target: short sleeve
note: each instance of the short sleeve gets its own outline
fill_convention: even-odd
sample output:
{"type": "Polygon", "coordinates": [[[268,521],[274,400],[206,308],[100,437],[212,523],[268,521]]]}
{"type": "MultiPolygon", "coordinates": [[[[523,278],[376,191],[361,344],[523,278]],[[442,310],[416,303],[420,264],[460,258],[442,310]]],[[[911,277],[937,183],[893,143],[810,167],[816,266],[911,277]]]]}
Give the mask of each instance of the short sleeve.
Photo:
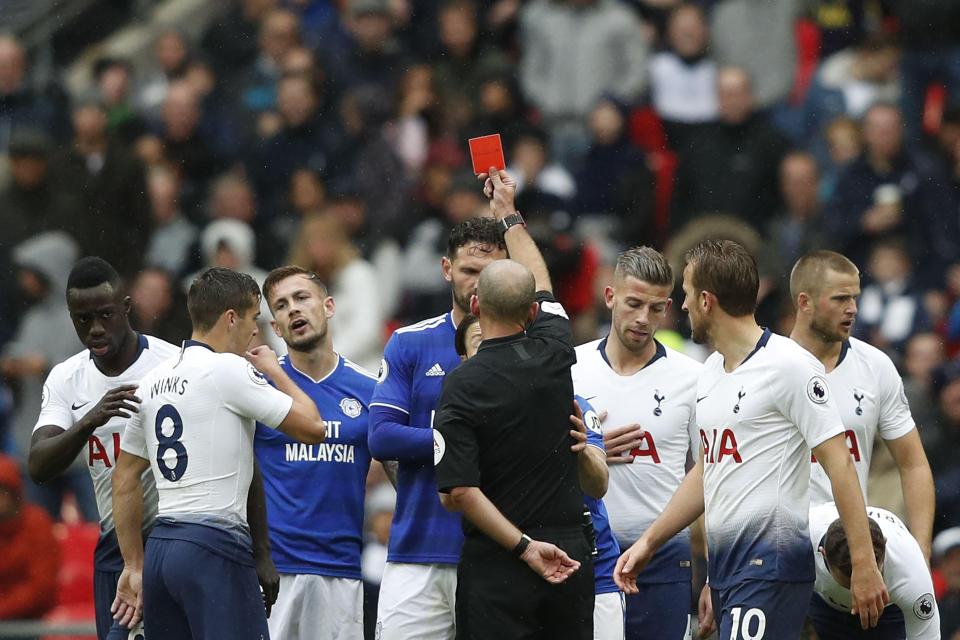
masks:
{"type": "MultiPolygon", "coordinates": [[[[936,640],[940,638],[940,623],[938,607],[934,593],[933,583],[925,560],[919,546],[909,534],[905,532],[903,538],[896,541],[900,548],[897,556],[898,564],[892,568],[900,575],[893,582],[890,595],[891,603],[899,606],[903,614],[907,638],[911,640],[936,640]]],[[[895,542],[888,538],[888,546],[895,542]]],[[[888,551],[888,563],[891,556],[888,551]]]]}
{"type": "Polygon", "coordinates": [[[601,421],[596,411],[589,402],[578,394],[575,398],[583,414],[583,421],[586,427],[587,433],[587,444],[595,447],[605,452],[604,441],[602,431],[601,421]]]}
{"type": "Polygon", "coordinates": [[[220,394],[226,408],[239,415],[253,419],[269,427],[276,428],[288,414],[292,405],[292,398],[271,386],[266,378],[251,364],[237,356],[220,358],[212,379],[220,394]]]}
{"type": "MultiPolygon", "coordinates": [[[[125,425],[121,440],[121,450],[145,459],[149,459],[143,422],[145,412],[142,410],[136,413],[131,413],[125,425]]],[[[143,398],[142,385],[136,392],[137,397],[143,398]]]]}
{"type": "Polygon", "coordinates": [[[879,414],[878,427],[881,438],[885,440],[895,440],[907,434],[914,428],[915,424],[904,389],[902,380],[892,362],[887,357],[877,372],[879,385],[879,414]]]}
{"type": "Polygon", "coordinates": [[[399,334],[395,333],[388,342],[385,348],[377,383],[370,402],[370,406],[379,405],[399,410],[405,413],[410,414],[411,364],[408,359],[399,334]]]}
{"type": "Polygon", "coordinates": [[[536,294],[535,300],[539,303],[539,310],[536,318],[527,330],[527,336],[534,338],[547,338],[559,341],[573,349],[572,334],[570,319],[562,305],[554,299],[552,292],[541,291],[536,294]]]}
{"type": "Polygon", "coordinates": [[[773,371],[771,383],[771,391],[774,395],[774,400],[783,415],[797,427],[810,449],[845,431],[839,412],[831,397],[830,389],[822,368],[817,366],[813,358],[797,357],[781,359],[780,366],[773,371]]]}
{"type": "Polygon", "coordinates": [[[70,392],[66,387],[66,380],[61,367],[57,366],[48,375],[41,392],[41,409],[36,423],[33,429],[34,433],[43,426],[55,426],[66,430],[73,426],[74,422],[73,415],[68,398],[70,392]]]}
{"type": "Polygon", "coordinates": [[[462,376],[451,375],[445,384],[438,403],[438,407],[434,422],[434,460],[438,490],[445,493],[456,487],[480,487],[479,443],[476,432],[468,417],[472,414],[465,392],[461,391],[463,380],[462,376]]]}

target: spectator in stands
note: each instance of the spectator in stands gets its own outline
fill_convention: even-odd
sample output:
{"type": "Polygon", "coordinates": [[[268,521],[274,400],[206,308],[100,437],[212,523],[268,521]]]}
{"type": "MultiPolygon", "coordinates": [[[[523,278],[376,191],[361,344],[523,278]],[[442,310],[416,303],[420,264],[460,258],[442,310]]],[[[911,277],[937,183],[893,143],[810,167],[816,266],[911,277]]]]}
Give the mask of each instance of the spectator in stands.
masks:
{"type": "Polygon", "coordinates": [[[796,52],[794,31],[796,19],[800,10],[800,0],[779,0],[775,2],[757,2],[753,0],[718,0],[711,14],[712,51],[719,64],[736,66],[744,69],[753,81],[753,93],[757,107],[764,110],[782,105],[787,99],[793,87],[796,63],[796,52]]]}
{"type": "Polygon", "coordinates": [[[301,43],[300,21],[294,13],[286,9],[273,9],[265,16],[260,26],[258,41],[259,52],[254,62],[237,80],[238,86],[237,92],[240,103],[245,111],[254,115],[273,109],[276,105],[277,81],[281,78],[283,61],[286,55],[301,43]]]}
{"type": "Polygon", "coordinates": [[[107,131],[109,136],[128,146],[147,131],[147,125],[132,103],[132,67],[126,59],[106,57],[99,60],[95,63],[93,71],[99,97],[107,111],[107,131]]]}
{"type": "Polygon", "coordinates": [[[316,87],[309,78],[299,75],[282,77],[278,84],[278,110],[282,120],[281,129],[273,136],[262,142],[248,160],[247,167],[262,206],[268,218],[283,208],[287,188],[290,178],[298,168],[305,167],[325,174],[339,169],[339,163],[335,163],[343,143],[339,124],[330,113],[322,109],[322,103],[316,87]]]}
{"type": "Polygon", "coordinates": [[[82,204],[72,213],[83,221],[80,242],[82,253],[89,255],[109,255],[112,263],[123,277],[132,277],[142,264],[150,233],[150,204],[146,186],[145,170],[141,162],[121,143],[109,139],[107,133],[107,112],[101,103],[93,101],[79,102],[72,112],[73,136],[72,145],[61,154],[54,163],[54,172],[60,180],[76,189],[82,204]]]}
{"type": "Polygon", "coordinates": [[[441,48],[433,64],[434,77],[447,109],[466,112],[468,121],[476,105],[478,89],[481,81],[492,73],[508,69],[508,61],[501,51],[489,46],[489,42],[479,39],[477,7],[473,0],[448,0],[439,9],[439,33],[441,48]]]}
{"type": "Polygon", "coordinates": [[[625,246],[652,241],[653,203],[653,178],[643,153],[627,140],[625,111],[623,106],[606,97],[600,100],[589,114],[590,143],[582,168],[576,173],[576,196],[572,207],[575,212],[599,219],[608,234],[625,246]]]}
{"type": "Polygon", "coordinates": [[[27,74],[27,57],[23,45],[12,35],[0,35],[0,151],[5,151],[10,143],[12,132],[18,128],[27,127],[45,131],[58,138],[64,133],[65,128],[62,96],[50,91],[44,93],[31,88],[27,74]]]}
{"type": "Polygon", "coordinates": [[[820,197],[823,202],[829,202],[834,195],[840,174],[854,161],[861,155],[863,148],[863,142],[860,128],[857,122],[846,116],[837,117],[827,125],[822,136],[815,139],[811,145],[811,150],[818,158],[822,176],[820,197]]]}
{"type": "Polygon", "coordinates": [[[628,105],[638,99],[646,87],[648,46],[638,20],[629,8],[614,0],[532,0],[521,9],[520,20],[522,55],[520,69],[520,79],[526,98],[540,111],[545,126],[550,133],[556,159],[569,166],[585,152],[588,138],[586,117],[602,95],[609,94],[628,105]]]}
{"type": "Polygon", "coordinates": [[[190,46],[185,34],[173,28],[167,28],[159,33],[154,43],[153,60],[155,67],[137,92],[138,109],[150,117],[158,115],[165,102],[170,86],[182,78],[190,57],[190,46]]]}
{"type": "Polygon", "coordinates": [[[57,579],[60,562],[58,543],[54,536],[52,519],[41,508],[24,501],[22,479],[18,466],[12,458],[0,454],[0,592],[3,596],[0,600],[0,621],[39,619],[55,606],[57,599],[57,579]]]}
{"type": "Polygon", "coordinates": [[[955,640],[960,629],[960,526],[953,526],[940,532],[934,539],[932,547],[932,559],[935,570],[941,575],[945,583],[945,592],[939,597],[938,605],[940,616],[942,637],[946,640],[955,640]]]}
{"type": "Polygon", "coordinates": [[[465,139],[497,132],[501,134],[502,142],[505,149],[512,148],[527,118],[527,107],[516,80],[510,73],[493,72],[481,81],[478,91],[479,104],[474,118],[466,127],[460,137],[465,139]]]}
{"type": "Polygon", "coordinates": [[[807,92],[801,111],[801,128],[798,132],[797,143],[806,144],[815,139],[828,123],[841,116],[860,119],[870,106],[878,102],[896,103],[900,95],[900,85],[898,67],[900,52],[895,42],[887,37],[875,35],[854,47],[835,53],[822,63],[807,92]]]}
{"type": "Polygon", "coordinates": [[[547,133],[535,128],[530,128],[521,134],[513,146],[508,170],[517,182],[516,191],[518,197],[524,190],[534,190],[558,199],[565,204],[569,204],[576,194],[576,183],[572,175],[561,165],[551,161],[547,133]]]}
{"type": "MultiPolygon", "coordinates": [[[[78,340],[67,309],[65,294],[68,274],[79,253],[77,243],[64,232],[50,231],[39,234],[14,248],[14,264],[20,289],[29,306],[21,318],[15,335],[0,354],[0,375],[16,387],[16,408],[13,425],[14,447],[25,458],[42,399],[44,379],[51,367],[80,351],[83,347],[78,340]]],[[[30,484],[31,496],[55,518],[59,518],[63,498],[67,492],[73,492],[84,519],[96,522],[99,518],[86,464],[79,459],[58,481],[40,487],[30,484]]]]}
{"type": "Polygon", "coordinates": [[[877,242],[871,252],[866,271],[870,284],[863,287],[858,306],[859,310],[855,330],[857,336],[882,349],[892,349],[901,352],[907,339],[917,332],[928,329],[929,322],[914,280],[910,259],[904,242],[896,238],[888,238],[877,242]]]}
{"type": "Polygon", "coordinates": [[[654,108],[665,124],[671,144],[675,148],[683,145],[677,136],[681,134],[684,125],[704,123],[715,120],[718,113],[716,91],[717,65],[709,54],[709,28],[703,8],[695,4],[684,2],[671,11],[667,25],[667,48],[652,57],[650,63],[650,86],[651,98],[654,108]]]}
{"type": "Polygon", "coordinates": [[[254,64],[259,53],[258,40],[262,21],[277,4],[277,0],[244,0],[231,3],[226,14],[218,17],[202,36],[201,49],[209,56],[215,72],[219,76],[227,78],[229,74],[244,70],[254,64]]]}
{"type": "Polygon", "coordinates": [[[330,321],[331,330],[337,335],[337,349],[344,356],[370,370],[376,369],[380,362],[384,339],[384,320],[380,288],[380,277],[374,267],[360,256],[360,252],[349,240],[342,225],[330,215],[322,215],[306,220],[291,253],[289,262],[317,273],[328,288],[337,305],[337,313],[330,321]]]}
{"type": "Polygon", "coordinates": [[[361,570],[365,593],[364,606],[364,616],[365,638],[375,637],[377,601],[387,558],[387,547],[396,499],[396,492],[390,484],[384,482],[368,489],[365,501],[365,525],[366,533],[361,560],[361,570]]]}
{"type": "Polygon", "coordinates": [[[390,0],[349,0],[345,22],[352,40],[344,49],[324,50],[321,54],[321,59],[329,70],[336,88],[340,90],[371,85],[392,95],[396,89],[398,80],[407,63],[407,57],[401,42],[395,35],[394,19],[390,0]]]}
{"type": "Polygon", "coordinates": [[[873,242],[888,235],[901,235],[906,238],[909,256],[918,265],[917,280],[921,287],[942,286],[944,269],[958,256],[957,239],[960,235],[955,218],[946,211],[950,198],[942,171],[927,157],[910,152],[904,145],[901,112],[895,105],[881,103],[871,107],[865,114],[863,127],[865,147],[864,153],[847,168],[841,176],[825,217],[827,230],[840,246],[839,250],[859,264],[864,263],[873,242]]]}
{"type": "Polygon", "coordinates": [[[186,300],[170,273],[158,267],[147,267],[138,274],[131,287],[130,294],[132,300],[131,325],[139,332],[148,334],[174,344],[179,344],[191,336],[191,326],[189,317],[186,312],[186,300]]]}
{"type": "Polygon", "coordinates": [[[745,69],[727,66],[718,72],[717,89],[719,120],[698,130],[697,135],[688,137],[686,147],[677,150],[679,156],[672,227],[678,229],[695,217],[706,212],[725,212],[739,217],[758,230],[765,228],[771,212],[779,207],[778,174],[781,161],[788,148],[787,140],[770,125],[764,115],[757,111],[751,79],[745,69]]]}
{"type": "Polygon", "coordinates": [[[916,424],[920,426],[919,432],[927,450],[931,450],[937,418],[932,389],[934,372],[947,361],[943,337],[933,332],[921,332],[911,336],[906,344],[902,368],[904,372],[903,385],[916,424]]]}
{"type": "Polygon", "coordinates": [[[151,169],[148,176],[148,189],[153,217],[153,228],[144,260],[145,266],[163,269],[176,276],[182,276],[191,265],[198,237],[198,230],[184,215],[179,204],[179,179],[175,172],[166,167],[159,166],[151,169]]]}
{"type": "Polygon", "coordinates": [[[873,13],[875,6],[870,0],[814,0],[807,3],[809,17],[817,29],[819,36],[819,53],[822,60],[837,52],[862,42],[877,16],[873,13]]]}
{"type": "Polygon", "coordinates": [[[765,234],[767,240],[760,260],[764,277],[773,278],[774,291],[785,304],[790,302],[789,283],[790,271],[798,259],[809,252],[829,247],[829,239],[824,231],[819,196],[819,172],[814,156],[800,151],[787,154],[781,163],[779,181],[783,207],[769,222],[765,234]]]}
{"type": "Polygon", "coordinates": [[[0,282],[7,282],[9,286],[11,251],[17,245],[40,232],[50,230],[66,231],[76,238],[83,222],[75,214],[79,203],[75,192],[59,181],[55,180],[50,171],[50,156],[53,151],[53,145],[46,133],[38,130],[20,129],[14,133],[9,149],[11,182],[0,192],[0,224],[3,240],[0,244],[0,282]]]}
{"type": "MultiPolygon", "coordinates": [[[[405,167],[405,176],[411,180],[418,179],[429,154],[431,124],[435,129],[439,123],[439,103],[435,89],[434,73],[431,67],[425,64],[418,64],[407,67],[400,81],[398,95],[396,116],[390,126],[390,139],[395,152],[405,167]]],[[[449,118],[450,110],[446,107],[445,111],[449,118]]]]}
{"type": "Polygon", "coordinates": [[[188,211],[198,205],[208,182],[217,173],[219,162],[200,133],[199,128],[201,115],[200,106],[200,99],[190,84],[185,81],[178,81],[170,86],[163,104],[161,117],[163,154],[167,161],[177,170],[181,177],[181,199],[188,211]]]}
{"type": "Polygon", "coordinates": [[[184,73],[184,80],[193,90],[198,99],[200,112],[200,120],[197,128],[201,138],[209,144],[213,154],[224,164],[234,161],[245,146],[252,130],[249,122],[244,122],[240,115],[236,106],[211,65],[205,59],[196,57],[189,62],[184,73]]]}
{"type": "Polygon", "coordinates": [[[911,144],[918,141],[922,125],[922,117],[927,90],[932,83],[943,83],[947,86],[949,102],[960,105],[960,4],[952,0],[926,0],[922,2],[907,0],[890,0],[887,4],[899,23],[898,35],[903,48],[901,64],[902,86],[902,104],[905,122],[911,144]]]}

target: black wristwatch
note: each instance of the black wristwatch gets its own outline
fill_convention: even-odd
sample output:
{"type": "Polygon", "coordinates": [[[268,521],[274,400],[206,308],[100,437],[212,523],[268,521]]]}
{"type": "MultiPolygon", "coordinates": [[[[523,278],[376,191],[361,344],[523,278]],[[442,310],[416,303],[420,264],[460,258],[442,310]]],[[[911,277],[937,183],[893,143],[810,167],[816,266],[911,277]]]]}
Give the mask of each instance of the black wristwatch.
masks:
{"type": "Polygon", "coordinates": [[[516,557],[521,557],[528,547],[533,540],[526,534],[522,534],[521,538],[517,545],[514,547],[513,552],[516,557]]]}
{"type": "Polygon", "coordinates": [[[504,234],[513,226],[520,225],[526,226],[524,219],[518,211],[503,217],[500,221],[502,225],[504,234]]]}

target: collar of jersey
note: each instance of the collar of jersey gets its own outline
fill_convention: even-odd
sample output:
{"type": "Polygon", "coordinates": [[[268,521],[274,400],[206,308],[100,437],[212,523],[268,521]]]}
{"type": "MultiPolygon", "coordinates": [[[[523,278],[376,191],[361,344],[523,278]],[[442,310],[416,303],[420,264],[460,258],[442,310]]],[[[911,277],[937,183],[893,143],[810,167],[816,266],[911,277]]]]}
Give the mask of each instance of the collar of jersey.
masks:
{"type": "Polygon", "coordinates": [[[519,331],[517,333],[505,336],[483,340],[478,349],[478,351],[504,344],[518,341],[526,337],[526,331],[519,331]]]}
{"type": "Polygon", "coordinates": [[[203,342],[189,339],[183,341],[183,350],[189,347],[194,346],[205,348],[213,352],[215,351],[211,346],[203,342]]]}
{"type": "Polygon", "coordinates": [[[844,360],[848,352],[851,347],[851,343],[849,339],[843,341],[842,344],[841,349],[836,365],[834,365],[834,368],[840,365],[844,360]]]}
{"type": "Polygon", "coordinates": [[[753,356],[766,346],[773,332],[768,328],[764,328],[763,332],[756,344],[754,348],[738,366],[741,366],[751,359],[753,356]]]}
{"type": "MultiPolygon", "coordinates": [[[[668,357],[665,347],[658,341],[654,339],[656,347],[655,354],[640,370],[641,371],[647,368],[660,359],[668,357]]],[[[610,334],[602,339],[598,345],[598,352],[603,360],[611,370],[614,370],[605,352],[605,348],[610,334]]]]}

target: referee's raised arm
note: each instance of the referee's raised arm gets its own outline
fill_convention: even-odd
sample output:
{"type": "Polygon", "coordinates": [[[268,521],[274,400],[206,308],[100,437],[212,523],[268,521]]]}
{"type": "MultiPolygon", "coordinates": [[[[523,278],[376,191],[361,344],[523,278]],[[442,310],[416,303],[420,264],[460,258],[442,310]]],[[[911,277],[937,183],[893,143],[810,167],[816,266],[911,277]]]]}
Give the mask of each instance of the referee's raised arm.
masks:
{"type": "Polygon", "coordinates": [[[514,204],[517,182],[505,171],[499,171],[491,167],[489,173],[478,175],[484,182],[484,193],[490,200],[491,211],[504,228],[504,239],[510,259],[528,268],[534,276],[536,291],[546,291],[552,293],[552,286],[548,269],[541,253],[527,230],[523,219],[516,209],[514,204]]]}

